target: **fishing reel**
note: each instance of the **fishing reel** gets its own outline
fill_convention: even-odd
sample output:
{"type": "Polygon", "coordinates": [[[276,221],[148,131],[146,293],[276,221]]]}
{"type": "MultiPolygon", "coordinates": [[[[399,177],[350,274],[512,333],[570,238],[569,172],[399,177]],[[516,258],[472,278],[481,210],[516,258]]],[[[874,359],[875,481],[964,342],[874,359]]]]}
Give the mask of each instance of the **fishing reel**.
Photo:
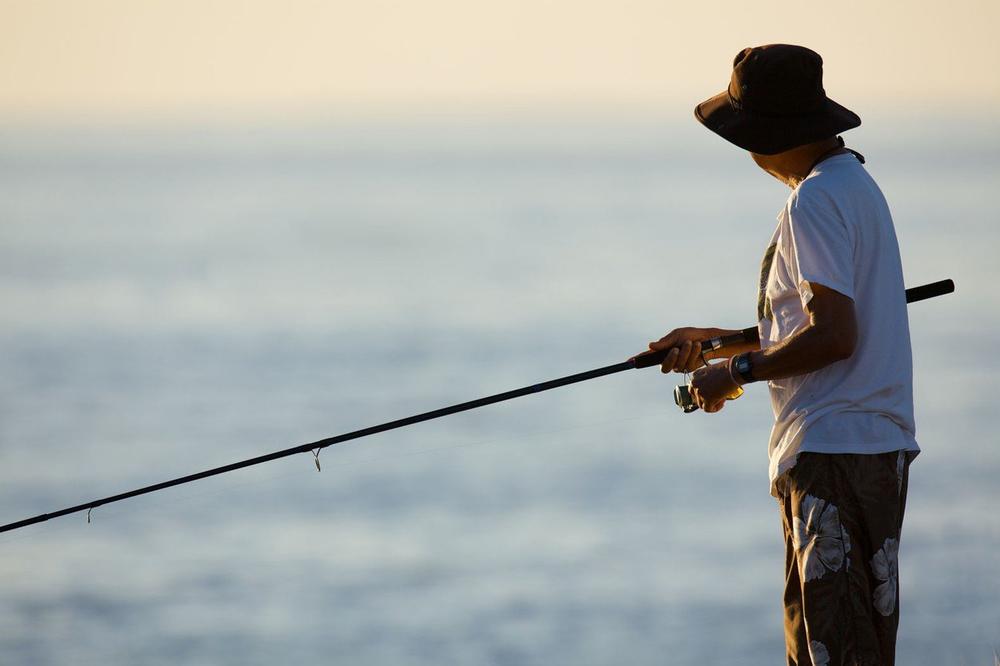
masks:
{"type": "MultiPolygon", "coordinates": [[[[757,327],[749,327],[733,333],[700,341],[700,350],[702,362],[708,365],[707,353],[716,351],[730,345],[760,342],[757,327]]],[[[676,405],[686,413],[690,413],[699,409],[692,396],[690,383],[687,379],[687,373],[685,373],[686,384],[675,387],[674,392],[674,398],[676,405]]],[[[639,368],[649,367],[661,364],[669,353],[669,349],[661,349],[654,351],[648,351],[634,357],[629,361],[632,367],[639,368]]],[[[725,399],[729,400],[735,399],[743,395],[743,389],[737,386],[736,392],[725,399]]]]}
{"type": "Polygon", "coordinates": [[[685,413],[689,413],[698,410],[698,406],[694,403],[693,395],[692,397],[689,384],[683,384],[675,387],[673,392],[675,403],[685,413]]]}
{"type": "MultiPolygon", "coordinates": [[[[689,381],[688,383],[676,386],[673,392],[675,403],[685,413],[691,413],[699,409],[691,393],[691,385],[689,381]]],[[[726,397],[727,400],[734,400],[742,396],[744,392],[742,387],[737,387],[736,392],[726,397]]],[[[685,379],[688,374],[685,373],[685,379]]]]}

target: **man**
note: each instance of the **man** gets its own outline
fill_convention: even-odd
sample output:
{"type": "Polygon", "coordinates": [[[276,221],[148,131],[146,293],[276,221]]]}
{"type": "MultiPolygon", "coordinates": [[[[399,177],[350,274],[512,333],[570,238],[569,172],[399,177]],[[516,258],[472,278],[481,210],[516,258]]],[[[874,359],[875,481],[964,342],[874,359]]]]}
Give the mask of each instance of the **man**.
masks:
{"type": "Polygon", "coordinates": [[[776,419],[769,444],[771,490],[781,505],[786,545],[785,632],[788,665],[893,665],[899,613],[897,555],[906,494],[909,463],[919,450],[914,437],[911,354],[901,263],[891,216],[883,195],[862,165],[863,157],[845,148],[838,134],[861,124],[857,115],[826,97],[822,84],[822,60],[817,53],[799,46],[771,45],[745,49],[736,56],[729,89],[697,106],[696,118],[710,130],[747,151],[760,167],[792,188],[762,261],[757,309],[760,343],[705,354],[728,361],[703,366],[699,341],[736,332],[713,328],[680,328],[649,345],[652,350],[669,350],[661,370],[692,372],[692,397],[705,412],[717,413],[742,384],[767,380],[776,419]]]}

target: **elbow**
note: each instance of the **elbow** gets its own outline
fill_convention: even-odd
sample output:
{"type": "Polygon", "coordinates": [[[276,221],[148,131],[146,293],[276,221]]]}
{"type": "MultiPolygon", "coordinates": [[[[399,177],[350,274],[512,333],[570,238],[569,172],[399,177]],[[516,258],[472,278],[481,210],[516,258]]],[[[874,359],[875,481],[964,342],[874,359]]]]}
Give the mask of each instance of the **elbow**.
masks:
{"type": "Polygon", "coordinates": [[[857,328],[855,322],[842,322],[836,326],[813,323],[817,356],[824,360],[826,365],[848,359],[854,354],[857,344],[857,328]]]}
{"type": "Polygon", "coordinates": [[[825,346],[828,351],[830,362],[835,362],[848,359],[854,354],[857,344],[857,333],[856,326],[848,326],[846,327],[841,327],[837,330],[829,331],[825,346]]]}
{"type": "Polygon", "coordinates": [[[847,297],[819,285],[814,285],[814,297],[807,307],[810,315],[810,324],[816,332],[818,341],[822,348],[819,354],[831,363],[848,359],[854,354],[858,339],[858,327],[853,300],[847,297]]]}
{"type": "Polygon", "coordinates": [[[849,359],[854,353],[856,346],[856,336],[842,336],[835,337],[829,347],[831,356],[833,362],[849,359]]]}

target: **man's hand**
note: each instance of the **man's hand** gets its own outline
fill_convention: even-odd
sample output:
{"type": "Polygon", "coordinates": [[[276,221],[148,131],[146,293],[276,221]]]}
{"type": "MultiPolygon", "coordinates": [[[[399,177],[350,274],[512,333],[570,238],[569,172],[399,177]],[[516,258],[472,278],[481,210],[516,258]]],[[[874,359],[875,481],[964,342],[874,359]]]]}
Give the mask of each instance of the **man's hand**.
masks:
{"type": "MultiPolygon", "coordinates": [[[[649,343],[649,349],[655,351],[670,349],[661,366],[661,372],[666,373],[673,371],[680,372],[690,372],[702,365],[701,352],[701,342],[717,336],[721,333],[720,329],[712,328],[684,327],[675,329],[657,341],[649,343]]],[[[706,352],[706,358],[712,358],[711,352],[706,352]]]]}
{"type": "Polygon", "coordinates": [[[729,371],[728,363],[721,362],[708,365],[695,371],[691,380],[691,395],[696,405],[708,413],[718,412],[723,408],[726,400],[735,396],[741,392],[741,388],[733,379],[729,371]]]}

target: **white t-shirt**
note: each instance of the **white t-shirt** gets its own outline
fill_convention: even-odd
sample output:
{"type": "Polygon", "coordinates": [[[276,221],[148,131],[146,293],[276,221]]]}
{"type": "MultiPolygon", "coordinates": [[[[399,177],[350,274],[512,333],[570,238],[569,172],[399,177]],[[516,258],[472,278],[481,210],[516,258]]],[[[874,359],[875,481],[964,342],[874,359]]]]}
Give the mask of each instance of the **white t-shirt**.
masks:
{"type": "Polygon", "coordinates": [[[899,450],[917,451],[912,398],[912,364],[907,312],[899,249],[889,208],[876,183],[853,154],[842,154],[823,160],[793,191],[778,216],[778,223],[762,262],[758,308],[759,329],[762,349],[777,344],[809,324],[805,306],[812,297],[809,282],[821,284],[853,299],[859,329],[853,356],[811,373],[768,382],[775,419],[769,445],[771,493],[776,495],[775,480],[794,465],[799,452],[873,454],[899,450]]]}

